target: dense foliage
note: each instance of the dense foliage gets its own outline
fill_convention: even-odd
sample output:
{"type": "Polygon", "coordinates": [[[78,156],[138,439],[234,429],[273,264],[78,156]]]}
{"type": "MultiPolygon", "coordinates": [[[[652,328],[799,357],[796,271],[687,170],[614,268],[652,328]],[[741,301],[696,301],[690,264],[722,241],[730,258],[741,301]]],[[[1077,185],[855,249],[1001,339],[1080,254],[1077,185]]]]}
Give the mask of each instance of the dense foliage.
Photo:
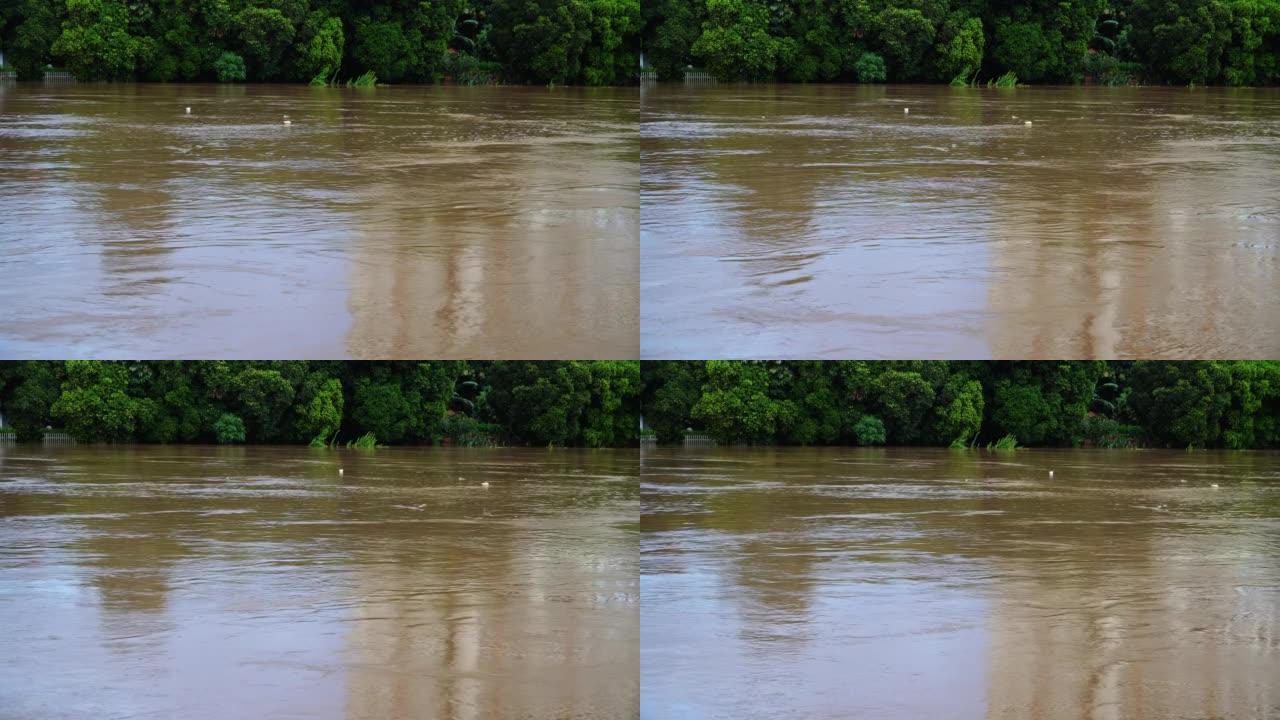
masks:
{"type": "Polygon", "coordinates": [[[729,443],[971,446],[1012,436],[1019,444],[1041,446],[1280,448],[1280,361],[1133,362],[819,361],[675,361],[643,363],[643,417],[660,442],[678,441],[687,430],[704,432],[729,443]]]}
{"type": "Polygon", "coordinates": [[[647,63],[663,78],[679,78],[687,65],[703,66],[724,80],[963,82],[1013,73],[1023,82],[1076,82],[1086,78],[1111,85],[1139,80],[1158,83],[1255,85],[1280,83],[1280,0],[1085,0],[1081,2],[968,0],[653,0],[644,4],[642,41],[647,63]]]}
{"type": "Polygon", "coordinates": [[[640,373],[638,362],[350,362],[326,361],[232,362],[0,361],[0,412],[21,440],[38,440],[47,427],[63,428],[80,441],[103,441],[333,444],[372,433],[379,443],[480,445],[496,443],[598,447],[627,445],[637,438],[640,373]]]}
{"type": "Polygon", "coordinates": [[[164,0],[8,0],[0,5],[0,49],[21,78],[36,78],[50,64],[66,68],[81,79],[141,79],[161,81],[295,81],[322,84],[371,72],[382,82],[436,82],[446,75],[464,84],[499,79],[512,82],[607,85],[625,83],[635,75],[640,27],[640,0],[164,0]]]}

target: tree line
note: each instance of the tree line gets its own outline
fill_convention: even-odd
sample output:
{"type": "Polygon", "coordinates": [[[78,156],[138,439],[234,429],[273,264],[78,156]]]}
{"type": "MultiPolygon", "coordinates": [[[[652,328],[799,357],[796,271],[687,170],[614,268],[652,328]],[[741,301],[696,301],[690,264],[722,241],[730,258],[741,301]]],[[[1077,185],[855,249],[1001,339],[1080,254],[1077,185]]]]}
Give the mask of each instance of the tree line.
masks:
{"type": "Polygon", "coordinates": [[[981,444],[1055,446],[1214,448],[1280,448],[1280,362],[1274,361],[721,361],[668,361],[642,363],[642,415],[647,429],[661,442],[679,441],[687,430],[708,433],[723,443],[811,445],[912,445],[970,447],[981,444]]]}
{"type": "Polygon", "coordinates": [[[0,361],[0,413],[20,441],[39,440],[48,427],[63,429],[82,442],[213,443],[285,443],[327,445],[350,443],[489,445],[512,444],[603,447],[629,445],[637,439],[640,380],[638,361],[557,362],[241,361],[93,361],[0,361]]]}
{"type": "Polygon", "coordinates": [[[12,0],[0,4],[0,49],[21,78],[38,78],[48,65],[63,67],[82,80],[223,81],[282,81],[327,84],[361,75],[382,82],[432,83],[446,76],[459,83],[511,82],[604,85],[627,83],[636,75],[641,6],[638,0],[12,0]]]}
{"type": "Polygon", "coordinates": [[[688,65],[704,66],[722,80],[748,80],[973,83],[1002,76],[1033,83],[1074,83],[1087,79],[1105,84],[1150,83],[1260,85],[1280,83],[1280,0],[1085,0],[1081,2],[968,0],[654,0],[644,5],[642,41],[647,63],[663,78],[679,79],[688,65]]]}

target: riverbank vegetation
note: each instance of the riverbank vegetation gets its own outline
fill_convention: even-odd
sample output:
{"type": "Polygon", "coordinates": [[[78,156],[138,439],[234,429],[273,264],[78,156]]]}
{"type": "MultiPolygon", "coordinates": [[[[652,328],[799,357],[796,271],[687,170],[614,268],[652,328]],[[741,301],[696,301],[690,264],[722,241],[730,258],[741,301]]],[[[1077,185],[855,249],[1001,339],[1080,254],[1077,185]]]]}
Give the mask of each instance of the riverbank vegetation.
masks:
{"type": "Polygon", "coordinates": [[[0,413],[21,441],[39,440],[48,427],[64,429],[80,442],[183,442],[393,445],[397,444],[623,446],[638,439],[639,363],[632,361],[513,362],[233,361],[29,361],[0,363],[0,413]]]}
{"type": "Polygon", "coordinates": [[[432,83],[444,79],[467,84],[498,82],[608,85],[628,83],[636,73],[640,23],[640,0],[174,0],[17,0],[0,4],[0,50],[21,79],[37,79],[49,64],[65,67],[81,80],[240,81],[308,82],[322,86],[362,76],[392,83],[432,83]]]}
{"type": "Polygon", "coordinates": [[[1260,85],[1280,83],[1280,0],[1087,0],[1083,2],[964,0],[769,0],[655,0],[644,5],[642,42],[647,64],[663,79],[679,79],[690,64],[706,68],[722,80],[776,80],[802,82],[920,82],[974,84],[1003,76],[1027,83],[1073,83],[1087,80],[1104,84],[1150,83],[1260,85]]]}
{"type": "Polygon", "coordinates": [[[642,363],[642,413],[647,427],[662,442],[678,442],[686,432],[706,432],[722,443],[817,445],[904,445],[974,447],[1056,446],[1214,448],[1280,448],[1280,361],[1094,362],[1007,361],[668,361],[642,363]]]}

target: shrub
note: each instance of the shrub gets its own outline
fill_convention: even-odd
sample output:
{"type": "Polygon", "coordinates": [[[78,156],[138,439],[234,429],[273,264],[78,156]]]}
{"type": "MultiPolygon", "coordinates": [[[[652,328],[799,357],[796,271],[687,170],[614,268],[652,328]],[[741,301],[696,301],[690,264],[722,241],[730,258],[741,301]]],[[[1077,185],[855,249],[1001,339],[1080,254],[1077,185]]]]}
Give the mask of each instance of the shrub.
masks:
{"type": "Polygon", "coordinates": [[[235,82],[244,81],[246,77],[245,62],[241,56],[231,51],[224,51],[212,65],[220,82],[235,82]]]}
{"type": "Polygon", "coordinates": [[[499,84],[502,67],[498,62],[482,61],[467,53],[450,52],[445,54],[442,64],[443,73],[451,78],[455,84],[469,86],[499,84]]]}
{"type": "Polygon", "coordinates": [[[887,77],[885,62],[882,57],[874,53],[866,52],[861,55],[854,65],[854,72],[859,82],[866,83],[882,83],[886,81],[887,77]]]}
{"type": "Polygon", "coordinates": [[[1137,448],[1141,446],[1140,438],[1141,430],[1136,426],[1123,424],[1114,419],[1094,415],[1086,417],[1082,425],[1082,430],[1085,438],[1095,446],[1101,448],[1137,448]]]}
{"type": "Polygon", "coordinates": [[[460,447],[493,447],[498,445],[497,439],[501,432],[501,427],[494,424],[483,423],[472,417],[459,414],[454,414],[446,417],[443,422],[442,429],[445,437],[450,439],[453,445],[460,447]]]}
{"type": "Polygon", "coordinates": [[[883,422],[877,417],[870,415],[864,415],[854,427],[853,433],[859,445],[870,446],[880,446],[886,443],[886,432],[883,422]]]}
{"type": "Polygon", "coordinates": [[[223,444],[243,443],[246,439],[246,433],[245,426],[240,417],[230,413],[225,413],[215,422],[214,431],[218,443],[223,444]]]}
{"type": "Polygon", "coordinates": [[[1137,85],[1144,67],[1139,63],[1121,61],[1113,56],[1101,53],[1090,53],[1086,59],[1084,69],[1085,75],[1097,84],[1109,86],[1137,85]]]}

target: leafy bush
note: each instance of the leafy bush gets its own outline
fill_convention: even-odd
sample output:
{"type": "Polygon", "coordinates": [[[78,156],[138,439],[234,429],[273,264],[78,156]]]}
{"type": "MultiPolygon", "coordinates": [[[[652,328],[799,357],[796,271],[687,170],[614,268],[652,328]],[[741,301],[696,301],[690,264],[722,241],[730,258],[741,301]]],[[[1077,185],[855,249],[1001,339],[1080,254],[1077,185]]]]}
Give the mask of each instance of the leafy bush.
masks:
{"type": "Polygon", "coordinates": [[[886,81],[887,73],[884,58],[872,52],[866,52],[861,55],[854,66],[854,73],[860,83],[882,83],[886,81]]]}
{"type": "Polygon", "coordinates": [[[230,413],[225,413],[214,423],[214,431],[218,444],[229,444],[244,443],[246,439],[246,428],[240,417],[230,413]]]}
{"type": "Polygon", "coordinates": [[[239,55],[230,51],[224,51],[213,64],[213,68],[220,82],[240,82],[246,80],[246,69],[244,59],[239,55]]]}
{"type": "Polygon", "coordinates": [[[886,441],[886,430],[882,421],[877,417],[870,415],[864,415],[853,428],[853,433],[859,445],[868,446],[883,446],[886,441]]]}
{"type": "Polygon", "coordinates": [[[501,434],[501,427],[495,424],[481,422],[475,418],[459,414],[453,414],[446,417],[442,427],[444,436],[450,440],[453,445],[460,447],[493,447],[499,444],[498,439],[501,434]]]}
{"type": "Polygon", "coordinates": [[[1142,444],[1140,439],[1141,429],[1136,426],[1123,424],[1115,419],[1092,415],[1086,418],[1082,426],[1085,439],[1098,448],[1139,448],[1142,444]]]}
{"type": "Polygon", "coordinates": [[[454,84],[468,86],[499,84],[502,67],[499,63],[482,61],[469,54],[457,52],[446,53],[442,66],[443,73],[451,79],[454,84]]]}
{"type": "Polygon", "coordinates": [[[1138,85],[1144,67],[1139,63],[1122,61],[1113,56],[1101,53],[1090,53],[1086,60],[1084,68],[1085,75],[1097,84],[1108,86],[1138,85]]]}

